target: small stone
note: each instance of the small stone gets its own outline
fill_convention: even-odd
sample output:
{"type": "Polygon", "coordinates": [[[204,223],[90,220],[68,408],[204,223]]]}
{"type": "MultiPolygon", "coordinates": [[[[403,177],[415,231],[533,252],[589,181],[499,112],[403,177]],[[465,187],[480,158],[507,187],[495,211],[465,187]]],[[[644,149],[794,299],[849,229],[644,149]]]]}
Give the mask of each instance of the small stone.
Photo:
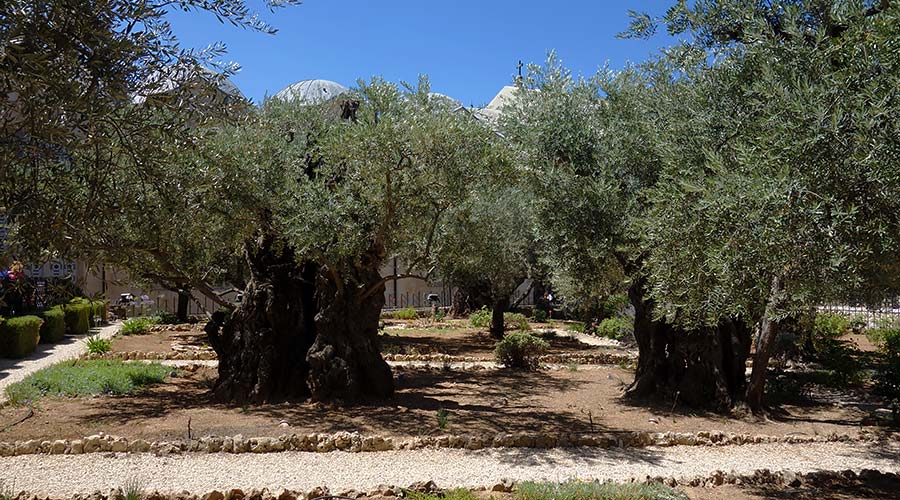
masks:
{"type": "Polygon", "coordinates": [[[434,481],[428,480],[430,481],[422,481],[411,484],[408,489],[416,492],[425,493],[433,493],[438,491],[438,487],[434,481]]]}
{"type": "Polygon", "coordinates": [[[93,435],[85,438],[84,441],[84,453],[91,453],[96,452],[101,450],[101,444],[102,436],[98,435],[93,435]]]}
{"type": "Polygon", "coordinates": [[[308,492],[307,497],[310,500],[320,497],[329,495],[329,491],[327,487],[323,486],[320,486],[313,489],[308,492]]]}
{"type": "Polygon", "coordinates": [[[110,445],[110,451],[117,452],[126,452],[128,449],[128,442],[122,437],[114,439],[110,445]]]}
{"type": "Polygon", "coordinates": [[[205,494],[201,498],[201,500],[224,500],[225,498],[224,494],[216,489],[205,494]]]}
{"type": "Polygon", "coordinates": [[[49,448],[49,454],[64,454],[66,450],[67,446],[66,441],[62,440],[57,440],[52,442],[49,448]]]}
{"type": "Polygon", "coordinates": [[[242,489],[234,488],[226,492],[224,496],[224,500],[242,500],[245,498],[245,494],[242,489]]]}
{"type": "Polygon", "coordinates": [[[291,491],[282,488],[275,492],[275,496],[276,500],[297,500],[296,495],[291,491]]]}
{"type": "Polygon", "coordinates": [[[71,442],[71,445],[69,450],[71,454],[80,454],[84,453],[84,442],[80,439],[76,439],[71,442]]]}
{"type": "Polygon", "coordinates": [[[495,484],[491,487],[491,491],[496,492],[504,492],[508,493],[513,491],[515,484],[512,480],[507,479],[503,479],[503,480],[495,484]]]}

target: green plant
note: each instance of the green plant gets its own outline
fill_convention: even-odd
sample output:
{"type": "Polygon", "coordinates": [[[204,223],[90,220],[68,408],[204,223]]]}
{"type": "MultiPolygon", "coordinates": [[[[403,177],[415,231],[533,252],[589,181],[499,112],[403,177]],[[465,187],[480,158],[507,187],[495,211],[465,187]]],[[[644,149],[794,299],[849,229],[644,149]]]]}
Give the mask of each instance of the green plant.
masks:
{"type": "Polygon", "coordinates": [[[412,500],[481,500],[470,491],[462,488],[458,488],[438,494],[432,494],[419,492],[408,490],[404,491],[406,497],[412,500]]]}
{"type": "Polygon", "coordinates": [[[10,402],[14,404],[21,404],[27,401],[35,401],[43,397],[66,396],[70,397],[103,394],[127,394],[141,387],[162,382],[173,369],[156,363],[129,363],[111,360],[79,360],[74,362],[63,362],[38,371],[30,375],[23,380],[7,387],[6,392],[10,402]]]}
{"type": "Polygon", "coordinates": [[[886,338],[895,335],[900,335],[900,319],[896,318],[880,318],[875,322],[875,326],[871,328],[867,328],[865,332],[869,341],[876,345],[881,345],[885,342],[886,338]]]}
{"type": "Polygon", "coordinates": [[[490,326],[491,322],[492,313],[486,306],[482,306],[482,308],[469,314],[469,322],[472,327],[481,328],[486,328],[490,326]]]}
{"type": "Polygon", "coordinates": [[[64,337],[66,332],[65,313],[61,308],[57,306],[41,313],[41,317],[44,322],[40,329],[40,342],[56,343],[64,337]]]}
{"type": "Polygon", "coordinates": [[[538,308],[533,309],[532,319],[536,322],[541,323],[546,321],[548,318],[548,314],[546,310],[538,308]]]}
{"type": "Polygon", "coordinates": [[[576,332],[580,333],[584,333],[586,329],[586,324],[582,322],[573,322],[567,324],[566,327],[567,330],[576,332]]]}
{"type": "Polygon", "coordinates": [[[160,311],[154,316],[156,324],[170,325],[179,324],[180,322],[177,316],[169,311],[160,311]]]}
{"type": "Polygon", "coordinates": [[[393,312],[392,317],[399,320],[411,320],[418,319],[418,314],[414,307],[405,307],[393,312]]]}
{"type": "Polygon", "coordinates": [[[834,313],[825,312],[821,312],[815,315],[813,326],[813,341],[815,342],[827,339],[836,339],[841,337],[849,332],[851,327],[851,323],[849,319],[842,315],[834,313]]]}
{"type": "Polygon", "coordinates": [[[436,417],[439,428],[443,430],[447,428],[449,424],[449,413],[443,408],[439,408],[436,412],[436,417]]]}
{"type": "Polygon", "coordinates": [[[515,500],[687,500],[687,496],[660,483],[602,483],[595,481],[567,481],[562,483],[546,482],[523,482],[518,485],[515,495],[515,500]]]}
{"type": "Polygon", "coordinates": [[[61,306],[65,316],[66,330],[69,335],[86,335],[90,332],[92,311],[92,305],[82,298],[72,299],[68,304],[61,306]]]}
{"type": "Polygon", "coordinates": [[[498,363],[508,368],[535,369],[539,368],[539,357],[545,353],[549,346],[547,342],[540,338],[523,331],[518,331],[506,335],[502,340],[498,342],[495,348],[495,357],[498,363]]]}
{"type": "Polygon", "coordinates": [[[838,339],[820,339],[816,346],[818,359],[825,370],[825,378],[823,382],[827,385],[840,388],[861,383],[866,378],[862,363],[859,358],[860,353],[852,343],[838,339]]]}
{"type": "Polygon", "coordinates": [[[147,333],[151,325],[157,324],[158,319],[154,317],[138,317],[129,319],[124,322],[120,332],[123,335],[138,335],[147,333]]]}
{"type": "Polygon", "coordinates": [[[20,358],[25,357],[32,353],[36,349],[40,336],[40,330],[43,323],[42,319],[36,316],[29,315],[10,318],[6,319],[0,323],[0,356],[12,358],[20,358]]]}
{"type": "Polygon", "coordinates": [[[442,309],[438,309],[435,314],[434,313],[433,319],[435,322],[439,322],[443,321],[446,316],[446,311],[442,309]]]}
{"type": "Polygon", "coordinates": [[[530,325],[526,316],[520,313],[504,313],[504,322],[507,329],[514,328],[523,331],[527,331],[531,329],[530,325]]]}
{"type": "Polygon", "coordinates": [[[92,315],[95,321],[98,323],[104,324],[108,322],[108,308],[109,302],[105,300],[98,300],[100,299],[90,301],[92,315]]]}
{"type": "Polygon", "coordinates": [[[896,400],[900,400],[900,329],[885,330],[878,353],[878,361],[873,376],[876,392],[889,398],[896,400]]]}
{"type": "Polygon", "coordinates": [[[621,340],[631,336],[633,333],[633,323],[625,318],[617,317],[603,319],[597,326],[595,331],[596,335],[616,340],[621,340]]]}
{"type": "Polygon", "coordinates": [[[133,477],[128,479],[122,487],[122,493],[124,496],[124,500],[140,500],[143,496],[144,484],[137,478],[133,477]]]}
{"type": "Polygon", "coordinates": [[[103,354],[109,352],[111,349],[111,341],[108,339],[102,338],[96,335],[93,335],[85,339],[85,343],[89,354],[103,354]]]}

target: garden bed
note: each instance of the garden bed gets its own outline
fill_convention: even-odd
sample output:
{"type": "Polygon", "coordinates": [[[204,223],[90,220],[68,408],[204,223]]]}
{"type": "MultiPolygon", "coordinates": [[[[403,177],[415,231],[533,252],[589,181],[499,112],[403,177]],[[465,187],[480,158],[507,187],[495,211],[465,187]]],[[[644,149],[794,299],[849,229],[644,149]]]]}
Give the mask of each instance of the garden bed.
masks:
{"type": "MultiPolygon", "coordinates": [[[[538,372],[491,371],[479,372],[396,370],[397,394],[392,400],[340,407],[304,402],[238,407],[213,402],[210,391],[217,371],[203,366],[186,369],[158,384],[131,395],[42,399],[34,408],[34,416],[0,433],[0,441],[36,439],[77,439],[100,432],[131,439],[162,440],[186,439],[190,428],[191,436],[218,435],[270,436],[345,431],[400,437],[526,432],[554,434],[635,431],[662,432],[697,432],[713,430],[743,434],[796,435],[812,436],[834,434],[857,436],[866,413],[855,405],[838,406],[805,398],[801,404],[784,403],[781,414],[767,421],[750,418],[730,418],[716,414],[690,413],[663,407],[631,406],[620,399],[621,390],[633,375],[628,371],[611,365],[589,370],[561,370],[538,372]]],[[[0,430],[19,420],[28,409],[9,405],[0,409],[0,430]]]]}
{"type": "Polygon", "coordinates": [[[148,333],[133,335],[120,335],[113,340],[111,354],[131,352],[175,354],[176,353],[202,353],[207,354],[213,352],[207,340],[202,324],[191,325],[185,324],[183,325],[155,325],[150,327],[148,333]]]}

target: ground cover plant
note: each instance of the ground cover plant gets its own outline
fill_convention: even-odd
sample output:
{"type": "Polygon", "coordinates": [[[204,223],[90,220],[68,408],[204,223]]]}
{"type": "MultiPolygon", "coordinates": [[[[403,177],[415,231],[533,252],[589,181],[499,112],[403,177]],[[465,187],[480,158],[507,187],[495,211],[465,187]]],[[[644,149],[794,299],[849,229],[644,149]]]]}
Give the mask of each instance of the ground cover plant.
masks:
{"type": "Polygon", "coordinates": [[[539,358],[548,350],[549,344],[545,340],[524,331],[517,331],[506,335],[497,344],[495,351],[495,357],[497,362],[502,365],[509,368],[530,369],[536,369],[540,367],[539,358]]]}
{"type": "Polygon", "coordinates": [[[111,340],[94,335],[85,339],[85,343],[88,353],[96,355],[104,354],[110,351],[112,344],[111,340]]]}
{"type": "Polygon", "coordinates": [[[159,319],[155,317],[138,317],[136,318],[131,318],[124,321],[120,333],[123,335],[139,335],[147,333],[151,325],[159,324],[159,319]]]}
{"type": "Polygon", "coordinates": [[[63,362],[41,370],[6,388],[6,393],[11,404],[21,404],[27,401],[33,402],[45,397],[55,397],[62,396],[69,397],[105,394],[121,395],[130,393],[140,388],[162,382],[173,370],[157,363],[127,363],[109,360],[80,360],[72,362],[63,362]]]}
{"type": "Polygon", "coordinates": [[[687,496],[667,486],[657,483],[644,484],[640,483],[603,483],[595,481],[570,481],[558,483],[552,482],[529,482],[518,483],[514,496],[516,500],[687,500],[687,496]]]}

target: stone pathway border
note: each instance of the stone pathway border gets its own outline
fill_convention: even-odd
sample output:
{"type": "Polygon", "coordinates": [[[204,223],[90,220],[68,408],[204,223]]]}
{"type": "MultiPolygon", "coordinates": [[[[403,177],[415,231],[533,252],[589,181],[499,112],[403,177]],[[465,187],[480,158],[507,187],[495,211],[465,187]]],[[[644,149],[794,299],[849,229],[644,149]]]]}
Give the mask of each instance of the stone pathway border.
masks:
{"type": "Polygon", "coordinates": [[[380,485],[401,485],[430,480],[443,487],[476,487],[496,484],[506,479],[512,483],[529,480],[565,481],[569,479],[625,481],[659,477],[674,478],[680,482],[687,478],[726,476],[721,470],[738,477],[763,469],[804,474],[820,471],[900,470],[900,444],[893,442],[888,444],[856,443],[759,444],[747,446],[602,449],[578,448],[543,450],[528,449],[452,450],[401,450],[367,454],[339,452],[323,453],[290,452],[274,454],[189,454],[169,456],[155,456],[151,454],[101,454],[46,456],[30,455],[0,458],[0,468],[5,478],[14,478],[13,489],[65,496],[117,488],[129,483],[139,484],[144,491],[191,492],[227,491],[231,488],[305,491],[323,486],[333,491],[376,488],[380,485]]]}
{"type": "MultiPolygon", "coordinates": [[[[39,351],[24,359],[10,360],[4,359],[0,361],[0,373],[7,375],[0,380],[0,403],[6,402],[5,388],[12,384],[22,380],[29,375],[41,369],[60,362],[81,357],[86,353],[87,349],[84,341],[85,337],[79,337],[65,336],[62,343],[52,344],[39,344],[39,351]]],[[[99,337],[109,339],[119,332],[121,325],[116,323],[110,325],[92,329],[91,334],[99,337]]]]}
{"type": "Polygon", "coordinates": [[[862,433],[858,436],[833,434],[816,436],[790,435],[779,436],[738,434],[718,431],[703,431],[695,433],[667,432],[610,432],[590,434],[503,433],[497,434],[447,435],[404,438],[376,435],[365,435],[343,431],[334,433],[286,434],[275,437],[207,436],[191,440],[151,441],[98,434],[79,439],[36,440],[0,442],[0,456],[45,455],[75,455],[99,453],[152,453],[158,455],[193,453],[261,454],[266,453],[299,452],[327,453],[335,450],[353,452],[379,452],[400,450],[461,449],[473,450],[507,448],[549,449],[554,448],[581,448],[604,449],[688,446],[701,447],[715,447],[760,444],[815,444],[841,442],[876,443],[900,443],[900,433],[862,433]]]}

